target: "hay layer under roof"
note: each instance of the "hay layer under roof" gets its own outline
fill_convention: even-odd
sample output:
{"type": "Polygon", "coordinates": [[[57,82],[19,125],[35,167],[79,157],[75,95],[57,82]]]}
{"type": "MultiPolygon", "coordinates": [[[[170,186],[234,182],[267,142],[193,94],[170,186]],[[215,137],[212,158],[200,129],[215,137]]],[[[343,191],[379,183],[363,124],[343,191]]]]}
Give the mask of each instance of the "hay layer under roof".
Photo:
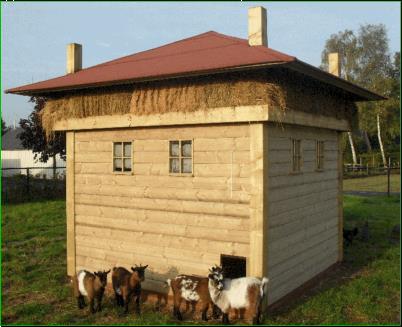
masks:
{"type": "Polygon", "coordinates": [[[73,118],[81,118],[106,115],[119,115],[131,113],[139,115],[161,114],[169,112],[189,112],[221,107],[265,104],[282,111],[289,109],[296,110],[339,118],[346,118],[352,121],[356,118],[356,110],[354,104],[346,99],[340,93],[333,93],[333,90],[300,75],[290,74],[287,70],[281,69],[261,72],[233,73],[154,82],[146,82],[138,84],[65,93],[56,97],[49,97],[44,108],[41,113],[42,124],[46,132],[50,137],[54,124],[58,121],[73,118]]]}

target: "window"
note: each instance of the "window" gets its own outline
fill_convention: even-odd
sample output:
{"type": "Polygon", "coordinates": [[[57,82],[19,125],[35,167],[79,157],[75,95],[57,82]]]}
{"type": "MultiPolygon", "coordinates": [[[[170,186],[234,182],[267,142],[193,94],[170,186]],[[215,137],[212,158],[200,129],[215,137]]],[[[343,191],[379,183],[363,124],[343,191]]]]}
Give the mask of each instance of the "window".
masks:
{"type": "Polygon", "coordinates": [[[302,159],[301,154],[301,140],[293,139],[292,140],[292,172],[300,172],[301,170],[302,159]]]}
{"type": "Polygon", "coordinates": [[[223,269],[225,273],[225,277],[233,279],[234,278],[246,277],[246,259],[245,257],[241,257],[228,255],[223,255],[222,253],[221,258],[221,266],[223,269]]]}
{"type": "Polygon", "coordinates": [[[324,141],[318,141],[317,139],[316,144],[316,169],[319,170],[323,170],[324,168],[324,141]]]}
{"type": "Polygon", "coordinates": [[[169,142],[169,172],[173,174],[191,174],[193,169],[192,164],[192,140],[176,140],[169,142]]]}
{"type": "Polygon", "coordinates": [[[113,171],[116,172],[131,172],[132,170],[132,142],[114,142],[113,145],[113,171]]]}

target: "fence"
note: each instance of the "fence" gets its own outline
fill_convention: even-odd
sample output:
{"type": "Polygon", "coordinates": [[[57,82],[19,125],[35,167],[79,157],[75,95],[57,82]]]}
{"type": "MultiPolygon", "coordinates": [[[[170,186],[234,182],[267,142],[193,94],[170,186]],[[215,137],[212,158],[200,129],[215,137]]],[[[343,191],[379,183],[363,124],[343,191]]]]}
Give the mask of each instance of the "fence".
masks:
{"type": "Polygon", "coordinates": [[[368,163],[356,165],[350,164],[344,164],[344,169],[343,173],[344,179],[344,190],[349,191],[376,192],[387,193],[388,197],[392,193],[400,193],[400,170],[399,161],[392,161],[390,157],[386,167],[377,165],[373,166],[368,163]]]}
{"type": "Polygon", "coordinates": [[[63,198],[65,197],[65,167],[21,167],[17,168],[2,168],[2,203],[8,203],[21,202],[33,200],[41,200],[63,198]]]}

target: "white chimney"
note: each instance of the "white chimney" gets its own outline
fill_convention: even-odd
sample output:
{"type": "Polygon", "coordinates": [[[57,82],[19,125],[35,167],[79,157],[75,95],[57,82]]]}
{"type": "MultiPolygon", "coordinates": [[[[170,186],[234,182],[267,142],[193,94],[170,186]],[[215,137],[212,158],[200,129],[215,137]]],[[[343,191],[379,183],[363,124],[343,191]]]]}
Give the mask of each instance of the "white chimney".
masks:
{"type": "Polygon", "coordinates": [[[341,71],[341,67],[339,57],[339,53],[335,52],[333,53],[329,53],[328,56],[328,71],[329,73],[334,75],[340,77],[341,71]]]}
{"type": "Polygon", "coordinates": [[[82,45],[80,44],[75,43],[71,43],[67,45],[67,55],[66,70],[67,74],[74,73],[82,69],[82,45]]]}
{"type": "Polygon", "coordinates": [[[262,45],[264,46],[268,46],[267,31],[267,13],[264,7],[259,6],[257,7],[253,7],[249,8],[248,13],[248,40],[250,46],[258,46],[262,45]]]}

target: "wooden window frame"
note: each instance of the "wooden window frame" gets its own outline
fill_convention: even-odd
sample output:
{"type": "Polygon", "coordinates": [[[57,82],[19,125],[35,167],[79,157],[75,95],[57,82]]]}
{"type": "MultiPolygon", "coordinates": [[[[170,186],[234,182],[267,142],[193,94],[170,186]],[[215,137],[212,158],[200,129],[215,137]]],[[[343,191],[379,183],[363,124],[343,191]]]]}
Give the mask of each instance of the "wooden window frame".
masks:
{"type": "Polygon", "coordinates": [[[316,140],[316,168],[315,170],[320,172],[323,171],[324,171],[325,157],[325,144],[323,140],[316,140]]]}
{"type": "Polygon", "coordinates": [[[186,139],[172,139],[168,141],[168,171],[170,176],[175,176],[190,177],[194,176],[194,140],[189,138],[184,138],[186,139]],[[190,141],[191,143],[191,157],[183,157],[182,154],[182,142],[187,142],[190,141]],[[182,164],[181,163],[182,159],[191,159],[191,172],[189,173],[181,172],[182,168],[182,164]],[[177,157],[173,157],[171,156],[170,147],[171,142],[179,142],[179,156],[177,157]],[[170,163],[171,159],[179,159],[179,166],[180,172],[178,173],[171,172],[170,167],[170,163]]]}
{"type": "Polygon", "coordinates": [[[126,141],[128,140],[124,141],[113,141],[112,144],[112,171],[114,174],[131,175],[133,174],[134,168],[134,141],[132,140],[126,141]],[[124,156],[124,143],[130,143],[131,145],[131,157],[124,156]],[[121,144],[122,146],[122,156],[115,156],[114,152],[114,148],[115,144],[121,144]],[[122,161],[122,171],[116,171],[114,165],[114,160],[117,159],[121,159],[122,161]],[[124,168],[124,159],[131,159],[131,170],[129,171],[125,171],[124,168]]]}
{"type": "Polygon", "coordinates": [[[300,174],[302,173],[303,161],[302,140],[300,139],[292,138],[291,141],[291,174],[300,174]],[[297,154],[296,151],[297,149],[299,149],[297,154]]]}

